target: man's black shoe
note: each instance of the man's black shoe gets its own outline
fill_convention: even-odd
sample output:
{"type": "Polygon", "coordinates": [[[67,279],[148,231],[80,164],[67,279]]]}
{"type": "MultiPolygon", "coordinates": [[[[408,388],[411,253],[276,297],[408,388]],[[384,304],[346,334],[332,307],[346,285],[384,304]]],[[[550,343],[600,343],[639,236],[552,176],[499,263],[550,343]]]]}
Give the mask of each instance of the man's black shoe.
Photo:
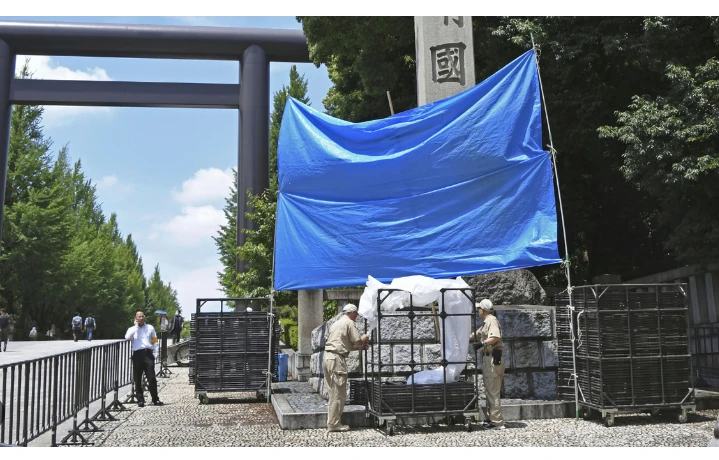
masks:
{"type": "Polygon", "coordinates": [[[153,405],[156,406],[161,406],[165,404],[162,401],[158,400],[154,401],[153,400],[153,405]]]}
{"type": "Polygon", "coordinates": [[[139,401],[138,403],[138,407],[142,407],[141,408],[145,406],[145,405],[144,401],[139,401]]]}

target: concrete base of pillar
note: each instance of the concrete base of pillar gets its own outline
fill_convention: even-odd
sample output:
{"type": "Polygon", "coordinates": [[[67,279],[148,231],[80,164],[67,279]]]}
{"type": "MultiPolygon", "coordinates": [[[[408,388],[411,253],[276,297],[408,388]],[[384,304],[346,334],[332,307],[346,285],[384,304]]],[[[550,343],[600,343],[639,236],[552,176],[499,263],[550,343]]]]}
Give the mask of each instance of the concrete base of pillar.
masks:
{"type": "Polygon", "coordinates": [[[297,353],[295,356],[295,368],[293,374],[297,376],[295,380],[302,382],[307,382],[312,375],[311,370],[310,363],[312,354],[301,354],[297,353]]]}

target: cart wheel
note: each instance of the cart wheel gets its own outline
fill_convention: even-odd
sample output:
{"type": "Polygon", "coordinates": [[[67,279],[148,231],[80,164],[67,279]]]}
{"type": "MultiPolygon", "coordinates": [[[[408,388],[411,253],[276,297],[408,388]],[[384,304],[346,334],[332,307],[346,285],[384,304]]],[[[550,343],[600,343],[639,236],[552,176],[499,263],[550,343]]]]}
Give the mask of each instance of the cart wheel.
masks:
{"type": "Polygon", "coordinates": [[[263,402],[261,401],[265,401],[266,397],[265,399],[264,395],[259,391],[256,392],[256,397],[258,401],[263,402]]]}
{"type": "Polygon", "coordinates": [[[678,422],[681,423],[686,423],[688,419],[687,414],[683,413],[680,413],[678,417],[678,422]]]}
{"type": "Polygon", "coordinates": [[[198,395],[199,403],[201,404],[205,404],[209,403],[209,399],[206,394],[200,394],[198,395]]]}
{"type": "Polygon", "coordinates": [[[604,418],[604,424],[606,427],[610,427],[614,426],[614,418],[611,414],[607,414],[604,418]]]}
{"type": "Polygon", "coordinates": [[[654,409],[651,411],[651,415],[655,417],[657,417],[661,416],[661,411],[658,409],[654,409]]]}
{"type": "Polygon", "coordinates": [[[582,411],[582,418],[585,420],[590,420],[592,417],[592,409],[590,408],[584,408],[582,411]]]}
{"type": "Polygon", "coordinates": [[[467,432],[471,432],[472,430],[472,426],[471,419],[467,418],[465,422],[465,429],[467,432]]]}
{"type": "Polygon", "coordinates": [[[392,421],[388,421],[386,427],[386,432],[388,436],[393,436],[394,434],[394,424],[392,421]]]}

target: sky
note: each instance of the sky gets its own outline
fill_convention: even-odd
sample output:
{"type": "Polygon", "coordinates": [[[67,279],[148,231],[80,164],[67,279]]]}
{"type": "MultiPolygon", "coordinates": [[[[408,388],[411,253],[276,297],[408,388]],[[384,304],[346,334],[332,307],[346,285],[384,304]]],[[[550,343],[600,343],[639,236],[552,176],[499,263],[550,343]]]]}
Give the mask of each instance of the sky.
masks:
{"type": "MultiPolygon", "coordinates": [[[[162,278],[177,290],[184,317],[195,311],[195,298],[224,296],[217,281],[217,273],[222,269],[213,238],[225,220],[222,210],[232,184],[231,168],[236,168],[239,135],[237,110],[204,109],[70,107],[47,106],[44,115],[44,133],[53,140],[53,153],[66,144],[73,162],[80,159],[85,176],[95,183],[105,216],[117,213],[120,230],[124,236],[131,234],[142,258],[146,277],[150,276],[158,263],[162,278]]],[[[238,83],[240,66],[236,62],[140,59],[31,56],[28,64],[35,78],[50,79],[217,83],[238,83]]],[[[2,16],[1,20],[115,23],[301,29],[301,25],[291,17],[38,17],[2,16]]],[[[297,70],[307,78],[311,106],[323,111],[322,101],[331,85],[326,68],[300,63],[297,70]]],[[[290,63],[270,63],[270,96],[289,83],[290,63]]],[[[18,69],[25,63],[25,57],[17,56],[18,69]]]]}

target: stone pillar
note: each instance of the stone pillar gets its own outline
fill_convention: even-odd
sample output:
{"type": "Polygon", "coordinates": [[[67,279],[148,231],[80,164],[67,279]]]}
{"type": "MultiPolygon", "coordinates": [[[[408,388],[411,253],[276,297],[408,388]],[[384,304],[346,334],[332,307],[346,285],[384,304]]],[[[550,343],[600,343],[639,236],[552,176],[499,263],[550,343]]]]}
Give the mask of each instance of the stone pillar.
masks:
{"type": "Polygon", "coordinates": [[[475,85],[475,75],[471,16],[449,17],[426,17],[416,16],[415,21],[415,35],[417,67],[418,107],[459,93],[475,85]]]}
{"type": "Polygon", "coordinates": [[[14,77],[15,69],[15,57],[7,43],[0,39],[0,240],[2,237],[2,233],[4,213],[5,191],[6,189],[8,162],[11,116],[12,107],[10,101],[10,86],[14,77]]]}
{"type": "Polygon", "coordinates": [[[323,323],[323,290],[298,290],[298,351],[296,355],[297,376],[299,381],[308,381],[311,375],[311,370],[310,366],[312,353],[312,346],[311,339],[312,331],[323,323]]]}

